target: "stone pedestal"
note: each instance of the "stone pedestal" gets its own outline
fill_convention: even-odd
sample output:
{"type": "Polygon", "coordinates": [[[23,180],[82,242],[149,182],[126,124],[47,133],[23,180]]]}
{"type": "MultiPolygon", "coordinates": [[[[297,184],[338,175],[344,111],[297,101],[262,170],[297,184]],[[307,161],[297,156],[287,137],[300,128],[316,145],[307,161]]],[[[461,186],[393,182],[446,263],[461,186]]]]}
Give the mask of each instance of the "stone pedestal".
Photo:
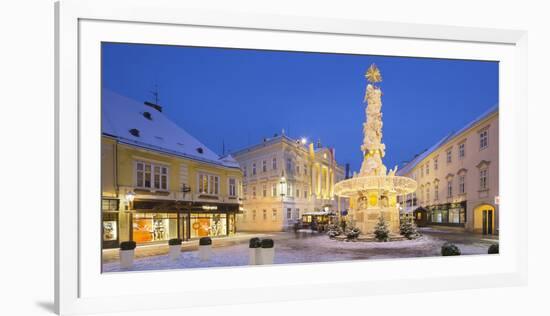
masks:
{"type": "Polygon", "coordinates": [[[397,207],[387,207],[385,208],[379,208],[359,209],[355,211],[356,226],[360,229],[362,234],[372,234],[381,216],[385,219],[387,226],[391,234],[398,235],[400,234],[400,226],[399,211],[397,207]]]}

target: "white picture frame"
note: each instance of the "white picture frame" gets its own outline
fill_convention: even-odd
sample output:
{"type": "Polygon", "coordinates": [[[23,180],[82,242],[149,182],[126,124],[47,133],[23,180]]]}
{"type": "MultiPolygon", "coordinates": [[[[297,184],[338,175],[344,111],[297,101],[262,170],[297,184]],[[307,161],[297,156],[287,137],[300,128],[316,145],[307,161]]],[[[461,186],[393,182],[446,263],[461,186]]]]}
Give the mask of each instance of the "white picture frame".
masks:
{"type": "Polygon", "coordinates": [[[55,306],[58,314],[74,314],[152,309],[179,308],[208,305],[338,297],[365,295],[519,285],[527,283],[527,227],[526,210],[521,201],[527,201],[527,177],[524,171],[527,163],[527,74],[527,35],[525,31],[469,28],[446,26],[266,15],[245,14],[232,12],[189,10],[177,1],[127,0],[104,2],[66,0],[56,3],[56,51],[55,104],[56,132],[55,279],[55,306]],[[98,44],[102,41],[112,41],[183,45],[188,44],[233,47],[320,51],[492,60],[500,60],[500,139],[500,167],[501,253],[497,256],[464,256],[445,259],[445,269],[441,268],[441,258],[428,258],[234,268],[202,269],[139,273],[101,274],[99,252],[99,211],[92,212],[99,203],[99,115],[100,73],[98,44]],[[186,288],[182,280],[206,280],[225,280],[186,288]],[[135,284],[154,282],[166,285],[160,289],[145,291],[135,284]],[[322,280],[310,277],[319,274],[328,276],[322,280]]]}

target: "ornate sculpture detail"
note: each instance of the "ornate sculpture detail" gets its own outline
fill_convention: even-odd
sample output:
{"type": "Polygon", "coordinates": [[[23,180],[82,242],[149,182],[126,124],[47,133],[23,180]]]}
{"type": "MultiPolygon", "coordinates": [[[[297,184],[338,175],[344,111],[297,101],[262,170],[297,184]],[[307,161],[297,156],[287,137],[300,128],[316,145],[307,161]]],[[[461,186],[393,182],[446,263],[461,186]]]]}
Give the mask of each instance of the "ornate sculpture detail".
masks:
{"type": "MultiPolygon", "coordinates": [[[[382,93],[380,89],[369,83],[366,90],[365,101],[367,105],[365,109],[366,121],[363,125],[364,140],[361,149],[364,154],[364,159],[361,167],[360,176],[373,176],[386,175],[386,168],[382,162],[382,159],[385,155],[385,146],[382,142],[382,120],[381,105],[382,107],[381,97],[382,93]]],[[[375,64],[371,64],[366,74],[367,81],[374,83],[382,80],[381,74],[375,64]]]]}

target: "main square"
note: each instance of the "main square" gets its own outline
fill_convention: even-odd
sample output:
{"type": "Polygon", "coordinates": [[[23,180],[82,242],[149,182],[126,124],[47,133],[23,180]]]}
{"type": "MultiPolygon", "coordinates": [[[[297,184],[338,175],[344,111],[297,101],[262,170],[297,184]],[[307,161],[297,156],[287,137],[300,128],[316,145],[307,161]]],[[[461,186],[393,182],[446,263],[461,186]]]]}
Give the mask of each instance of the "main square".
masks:
{"type": "Polygon", "coordinates": [[[498,253],[499,216],[498,209],[498,62],[218,48],[102,43],[102,210],[102,252],[103,272],[221,267],[231,266],[305,263],[498,253]]]}

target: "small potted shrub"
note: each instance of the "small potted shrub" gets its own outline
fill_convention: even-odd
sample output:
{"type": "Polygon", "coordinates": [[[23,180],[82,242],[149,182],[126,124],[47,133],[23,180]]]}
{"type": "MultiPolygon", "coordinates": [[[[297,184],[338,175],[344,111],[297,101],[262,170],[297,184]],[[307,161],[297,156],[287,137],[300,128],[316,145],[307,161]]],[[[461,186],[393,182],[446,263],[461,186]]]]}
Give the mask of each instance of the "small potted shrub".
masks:
{"type": "Polygon", "coordinates": [[[360,230],[357,228],[353,228],[347,232],[346,235],[347,239],[353,241],[357,239],[360,233],[360,230]]]}
{"type": "Polygon", "coordinates": [[[382,216],[380,216],[378,222],[375,227],[374,232],[375,238],[379,241],[384,242],[389,241],[389,233],[390,233],[388,228],[386,222],[382,216]]]}
{"type": "Polygon", "coordinates": [[[172,260],[176,260],[180,257],[181,251],[181,247],[182,241],[181,239],[173,238],[175,239],[171,239],[168,241],[169,247],[169,258],[172,260]]]}
{"type": "Polygon", "coordinates": [[[134,253],[136,246],[136,242],[134,241],[125,241],[120,243],[119,255],[120,257],[120,264],[121,268],[126,268],[124,269],[131,268],[133,265],[134,257],[134,253]]]}
{"type": "Polygon", "coordinates": [[[442,256],[454,256],[461,255],[461,251],[460,250],[455,244],[448,242],[447,242],[442,246],[441,251],[442,256]]]}
{"type": "Polygon", "coordinates": [[[488,249],[488,254],[499,254],[499,245],[497,242],[496,244],[492,244],[488,249]]]}

